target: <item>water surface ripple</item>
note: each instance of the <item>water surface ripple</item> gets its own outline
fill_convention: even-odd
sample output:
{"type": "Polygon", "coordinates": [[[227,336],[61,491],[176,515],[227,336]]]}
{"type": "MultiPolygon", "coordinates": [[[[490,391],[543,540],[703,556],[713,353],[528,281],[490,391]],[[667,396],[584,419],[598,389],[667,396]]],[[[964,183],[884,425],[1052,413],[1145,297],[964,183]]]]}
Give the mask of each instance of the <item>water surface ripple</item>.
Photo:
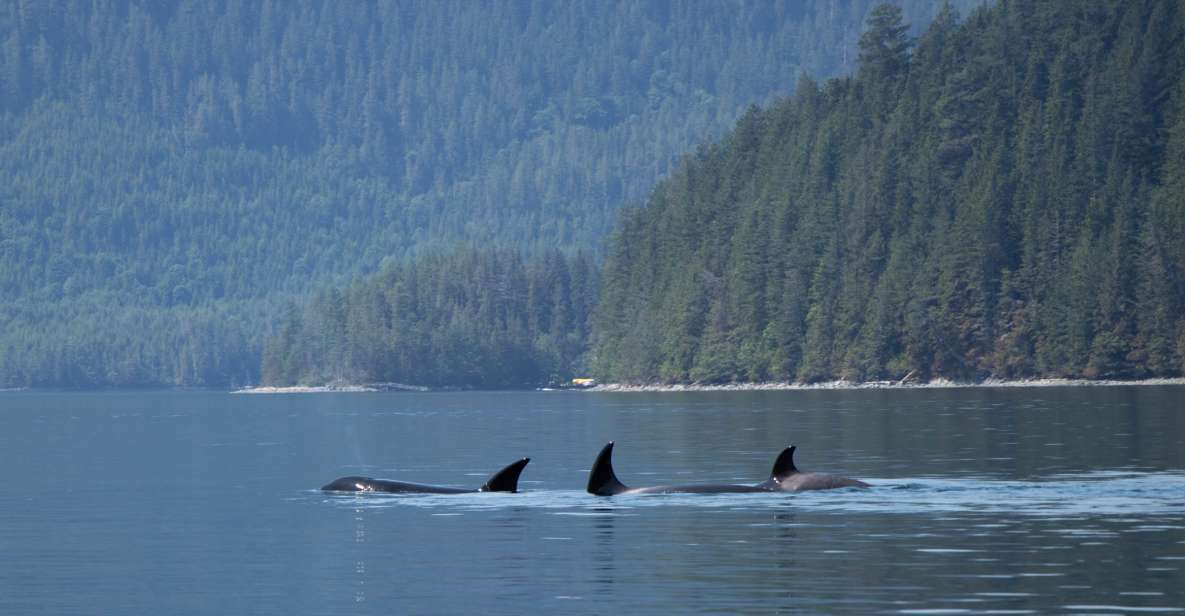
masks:
{"type": "Polygon", "coordinates": [[[1185,387],[590,394],[563,392],[235,396],[210,392],[0,393],[0,480],[0,613],[346,614],[567,613],[883,613],[896,614],[1181,613],[1185,603],[1185,387]],[[873,489],[777,494],[590,496],[582,491],[588,468],[603,442],[613,439],[618,474],[627,485],[762,481],[780,447],[797,443],[799,467],[858,477],[873,489]],[[520,456],[532,456],[517,494],[403,495],[321,493],[316,487],[339,475],[358,474],[475,488],[493,471],[520,456]]]}

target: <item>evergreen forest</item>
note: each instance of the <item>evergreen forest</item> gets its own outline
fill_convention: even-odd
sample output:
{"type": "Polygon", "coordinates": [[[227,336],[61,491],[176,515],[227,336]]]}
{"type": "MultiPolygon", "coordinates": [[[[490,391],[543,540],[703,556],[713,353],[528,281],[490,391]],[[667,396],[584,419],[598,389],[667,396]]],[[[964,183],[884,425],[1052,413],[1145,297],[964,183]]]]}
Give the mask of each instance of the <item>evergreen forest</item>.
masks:
{"type": "Polygon", "coordinates": [[[1185,374],[1185,4],[1171,0],[1092,0],[1088,2],[1006,1],[960,16],[947,6],[916,40],[909,35],[899,10],[889,5],[875,9],[859,42],[859,68],[854,74],[821,82],[803,77],[791,97],[745,113],[728,136],[700,148],[659,185],[645,205],[625,210],[606,252],[590,360],[597,376],[614,381],[704,382],[1024,378],[1028,377],[1135,378],[1185,374]]]}
{"type": "Polygon", "coordinates": [[[425,254],[410,262],[390,264],[381,271],[342,289],[328,287],[302,308],[289,304],[276,334],[268,340],[263,353],[262,378],[268,384],[393,383],[435,387],[514,388],[566,383],[584,369],[591,314],[597,298],[597,266],[584,252],[568,257],[555,250],[545,251],[526,261],[518,252],[464,249],[442,254],[425,254]]]}
{"type": "MultiPolygon", "coordinates": [[[[559,248],[573,260],[581,250],[596,259],[623,203],[642,202],[683,153],[726,132],[747,107],[792,92],[801,73],[820,79],[849,72],[857,65],[858,41],[874,0],[547,2],[505,0],[493,2],[278,0],[15,0],[0,4],[0,387],[223,386],[260,382],[264,343],[290,321],[286,307],[359,276],[400,272],[424,254],[431,264],[462,246],[479,246],[509,272],[505,250],[521,252],[525,261],[559,248]]],[[[906,18],[923,25],[938,11],[930,0],[900,0],[906,18]]],[[[299,379],[312,375],[269,356],[269,374],[299,379]]],[[[1153,190],[1162,175],[1130,178],[1131,190],[1153,190]]],[[[537,363],[554,372],[555,351],[537,363]]],[[[335,360],[324,367],[331,372],[350,366],[335,360]]],[[[445,382],[454,377],[439,373],[424,382],[445,382]]]]}

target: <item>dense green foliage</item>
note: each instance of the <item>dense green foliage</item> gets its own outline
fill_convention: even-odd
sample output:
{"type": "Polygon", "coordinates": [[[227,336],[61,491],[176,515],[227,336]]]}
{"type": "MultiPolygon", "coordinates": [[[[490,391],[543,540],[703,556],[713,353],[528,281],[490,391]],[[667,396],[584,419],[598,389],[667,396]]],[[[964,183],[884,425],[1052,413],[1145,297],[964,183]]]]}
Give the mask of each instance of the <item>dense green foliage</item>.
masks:
{"type": "MultiPolygon", "coordinates": [[[[825,77],[855,64],[854,44],[872,0],[772,0],[768,2],[343,2],[331,0],[25,0],[0,3],[0,386],[201,385],[253,382],[271,319],[287,299],[377,268],[385,257],[404,259],[425,247],[480,243],[526,250],[596,248],[620,203],[643,198],[679,153],[730,125],[747,104],[790,91],[799,72],[825,77]]],[[[930,0],[904,0],[906,10],[926,20],[934,11],[930,0]]]]}
{"type": "Polygon", "coordinates": [[[334,288],[321,292],[301,310],[290,306],[277,332],[266,344],[263,360],[263,383],[277,385],[336,382],[363,383],[392,382],[415,385],[492,388],[535,386],[569,381],[586,351],[590,316],[597,292],[597,270],[583,253],[567,259],[557,251],[548,251],[526,262],[515,252],[465,250],[444,255],[424,255],[410,263],[390,264],[378,273],[341,290],[334,288]]]}
{"type": "Polygon", "coordinates": [[[946,9],[916,42],[909,40],[893,7],[877,8],[861,41],[859,73],[819,85],[803,78],[793,96],[766,109],[747,112],[727,138],[696,153],[659,186],[645,207],[628,211],[608,250],[595,329],[595,372],[605,379],[638,381],[726,381],[932,378],[1062,376],[1095,378],[1181,375],[1185,370],[1185,5],[1171,0],[1100,0],[1088,2],[1008,2],[973,12],[963,24],[946,9]]]}

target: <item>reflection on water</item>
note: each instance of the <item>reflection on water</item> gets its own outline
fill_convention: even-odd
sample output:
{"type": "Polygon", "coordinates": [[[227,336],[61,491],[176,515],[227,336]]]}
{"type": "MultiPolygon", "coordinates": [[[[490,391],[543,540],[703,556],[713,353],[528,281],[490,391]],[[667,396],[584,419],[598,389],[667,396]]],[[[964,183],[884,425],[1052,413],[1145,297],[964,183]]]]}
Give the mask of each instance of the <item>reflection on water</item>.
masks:
{"type": "Polygon", "coordinates": [[[465,393],[243,397],[209,393],[0,394],[0,477],[8,488],[0,499],[0,613],[473,613],[1025,613],[1182,612],[1185,604],[1185,387],[1088,389],[715,393],[711,394],[465,393]],[[799,467],[853,476],[873,484],[873,489],[796,493],[593,497],[582,491],[592,457],[608,439],[618,440],[617,471],[626,483],[759,482],[780,448],[797,443],[799,467]],[[328,495],[315,489],[331,478],[355,473],[464,488],[516,456],[532,456],[517,493],[328,495]]]}
{"type": "Polygon", "coordinates": [[[617,544],[614,533],[614,516],[616,512],[614,509],[605,507],[594,507],[593,512],[596,516],[594,521],[595,551],[594,557],[597,571],[596,584],[603,587],[611,586],[615,580],[615,573],[614,554],[617,544]]]}
{"type": "MultiPolygon", "coordinates": [[[[357,579],[354,594],[354,601],[360,603],[366,600],[366,560],[357,560],[354,564],[354,572],[357,579]]],[[[365,518],[362,514],[361,509],[355,507],[354,512],[355,529],[354,538],[355,543],[361,544],[366,542],[366,529],[365,518]]]]}

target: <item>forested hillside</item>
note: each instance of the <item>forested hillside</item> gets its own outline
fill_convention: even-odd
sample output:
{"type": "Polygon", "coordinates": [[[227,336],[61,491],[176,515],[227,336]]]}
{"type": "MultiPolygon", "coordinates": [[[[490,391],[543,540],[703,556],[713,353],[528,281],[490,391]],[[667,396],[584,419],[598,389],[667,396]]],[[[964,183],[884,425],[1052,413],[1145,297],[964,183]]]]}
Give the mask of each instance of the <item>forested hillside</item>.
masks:
{"type": "MultiPolygon", "coordinates": [[[[214,385],[256,382],[263,340],[284,301],[377,269],[385,258],[401,261],[425,248],[475,243],[536,252],[550,248],[597,250],[621,203],[644,198],[677,155],[731,125],[745,106],[791,90],[798,75],[832,76],[855,65],[855,44],[873,0],[789,0],[762,2],[388,2],[189,0],[26,0],[0,3],[0,386],[214,385]]],[[[936,9],[929,0],[902,0],[912,18],[925,22],[936,9]]]]}
{"type": "Polygon", "coordinates": [[[424,386],[492,388],[522,387],[569,381],[585,356],[590,319],[597,292],[597,268],[583,252],[569,258],[552,249],[526,261],[517,252],[463,250],[445,254],[428,254],[404,264],[390,264],[381,271],[344,289],[328,288],[302,309],[290,305],[277,332],[266,344],[263,359],[263,383],[271,385],[394,382],[424,386]]]}
{"type": "Polygon", "coordinates": [[[628,211],[608,250],[594,344],[596,373],[610,380],[700,382],[788,380],[1022,377],[1142,377],[1185,373],[1185,4],[1171,0],[1100,0],[1088,2],[1005,2],[973,13],[962,23],[947,9],[913,42],[892,7],[878,8],[860,42],[860,68],[854,76],[818,83],[804,79],[791,98],[746,113],[726,138],[697,152],[660,185],[645,206],[628,211]]]}

